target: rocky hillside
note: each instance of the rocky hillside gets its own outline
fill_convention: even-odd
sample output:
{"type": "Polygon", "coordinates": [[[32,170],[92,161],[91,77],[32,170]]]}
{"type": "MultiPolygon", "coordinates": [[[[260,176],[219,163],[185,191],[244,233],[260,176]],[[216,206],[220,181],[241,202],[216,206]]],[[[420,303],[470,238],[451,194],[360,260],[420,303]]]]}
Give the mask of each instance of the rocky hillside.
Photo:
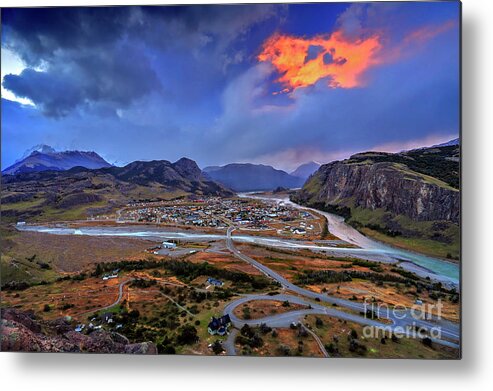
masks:
{"type": "Polygon", "coordinates": [[[11,308],[4,308],[1,315],[1,351],[41,352],[71,352],[104,353],[151,354],[157,354],[157,349],[154,343],[150,342],[136,343],[130,343],[126,337],[117,333],[101,330],[97,330],[87,334],[82,334],[74,331],[74,326],[69,318],[63,318],[51,321],[44,321],[37,318],[31,313],[11,308]]]}
{"type": "Polygon", "coordinates": [[[16,162],[11,166],[5,169],[2,173],[12,175],[23,173],[39,172],[51,170],[56,171],[64,171],[79,166],[90,169],[97,169],[105,167],[111,167],[111,165],[95,152],[77,151],[69,151],[57,152],[51,147],[45,145],[41,145],[36,147],[28,154],[20,160],[16,162]]]}
{"type": "Polygon", "coordinates": [[[367,233],[376,232],[386,236],[430,240],[440,243],[449,250],[442,256],[457,254],[458,244],[458,227],[460,214],[459,171],[459,146],[446,146],[420,149],[396,154],[373,152],[357,154],[346,160],[323,165],[306,183],[302,189],[293,196],[294,201],[343,215],[349,223],[367,233]]]}
{"type": "Polygon", "coordinates": [[[134,162],[122,167],[111,167],[92,170],[76,167],[66,171],[45,171],[3,176],[2,205],[2,218],[17,220],[43,219],[45,217],[56,220],[79,218],[84,218],[90,215],[105,213],[132,200],[153,200],[166,199],[190,195],[205,196],[211,195],[222,196],[230,196],[234,193],[222,185],[204,176],[194,160],[183,158],[174,163],[167,161],[134,162]]]}

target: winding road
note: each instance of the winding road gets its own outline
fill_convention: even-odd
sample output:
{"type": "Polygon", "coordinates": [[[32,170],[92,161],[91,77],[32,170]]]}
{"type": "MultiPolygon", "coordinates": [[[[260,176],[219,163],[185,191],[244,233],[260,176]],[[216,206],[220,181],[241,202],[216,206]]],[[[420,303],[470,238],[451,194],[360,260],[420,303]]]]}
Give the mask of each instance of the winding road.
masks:
{"type": "MultiPolygon", "coordinates": [[[[268,277],[278,282],[285,289],[293,292],[303,297],[284,294],[271,296],[258,294],[244,296],[228,304],[224,309],[224,313],[229,315],[234,326],[239,329],[245,325],[258,326],[263,323],[271,327],[288,327],[293,323],[298,323],[303,316],[311,314],[327,315],[361,324],[399,333],[405,332],[411,328],[419,327],[431,332],[437,332],[445,339],[431,338],[435,342],[442,345],[458,348],[458,344],[449,340],[460,341],[460,335],[459,326],[453,323],[436,319],[430,321],[421,319],[409,310],[399,310],[378,307],[371,308],[378,317],[390,320],[391,324],[382,323],[364,316],[346,312],[304,299],[307,298],[339,306],[355,312],[365,314],[370,307],[365,304],[338,298],[308,290],[295,285],[279,274],[261,263],[242,253],[234,245],[232,234],[236,227],[229,227],[227,231],[227,248],[236,257],[256,268],[268,277]],[[239,319],[234,313],[234,309],[240,305],[250,301],[257,301],[259,300],[269,300],[284,301],[307,306],[306,310],[297,310],[252,320],[239,319]]],[[[232,332],[225,343],[225,349],[228,354],[234,354],[234,340],[237,334],[232,332]]]]}

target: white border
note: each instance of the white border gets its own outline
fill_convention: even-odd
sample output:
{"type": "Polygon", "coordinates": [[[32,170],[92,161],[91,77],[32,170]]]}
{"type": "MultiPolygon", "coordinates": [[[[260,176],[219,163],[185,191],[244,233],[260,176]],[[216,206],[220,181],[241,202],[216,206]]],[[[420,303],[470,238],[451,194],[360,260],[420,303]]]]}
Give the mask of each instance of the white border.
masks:
{"type": "MultiPolygon", "coordinates": [[[[29,354],[0,353],[0,380],[4,389],[24,390],[162,390],[206,390],[210,389],[241,390],[305,391],[334,390],[461,390],[490,389],[493,378],[492,354],[493,350],[493,310],[490,287],[493,276],[493,254],[491,246],[493,197],[493,126],[492,122],[493,24],[491,20],[493,4],[492,0],[463,0],[463,275],[463,361],[373,360],[359,360],[349,359],[333,360],[288,358],[284,359],[164,356],[144,357],[96,355],[29,354]]],[[[87,0],[83,1],[48,1],[2,0],[1,6],[157,4],[173,3],[164,1],[87,0]]],[[[203,2],[181,0],[182,4],[203,2]]]]}

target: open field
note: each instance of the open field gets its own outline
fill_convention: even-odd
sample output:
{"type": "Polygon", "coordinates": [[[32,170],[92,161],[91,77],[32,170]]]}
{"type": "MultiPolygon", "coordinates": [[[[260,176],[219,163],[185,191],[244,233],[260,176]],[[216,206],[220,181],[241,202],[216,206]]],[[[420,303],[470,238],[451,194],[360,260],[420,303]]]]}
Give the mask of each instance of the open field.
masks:
{"type": "MultiPolygon", "coordinates": [[[[41,233],[15,231],[8,237],[8,241],[2,251],[2,255],[7,255],[13,259],[21,260],[36,255],[36,259],[45,262],[60,272],[78,272],[91,265],[101,262],[113,261],[119,259],[137,259],[142,258],[144,250],[155,243],[141,239],[106,237],[97,237],[70,235],[59,236],[41,233]]],[[[4,274],[1,279],[6,282],[4,274]]]]}
{"type": "Polygon", "coordinates": [[[316,357],[323,357],[321,350],[312,336],[308,334],[300,334],[299,329],[283,328],[275,328],[264,334],[258,329],[253,329],[257,334],[261,341],[261,346],[252,347],[244,343],[238,343],[243,340],[237,337],[235,345],[239,354],[253,356],[293,356],[316,357]]]}
{"type": "Polygon", "coordinates": [[[323,342],[327,351],[331,357],[355,357],[378,358],[412,358],[435,359],[444,359],[457,358],[459,353],[457,349],[445,347],[432,343],[431,346],[426,346],[421,339],[407,338],[400,338],[393,340],[389,335],[388,338],[379,335],[378,338],[364,338],[363,326],[352,322],[344,321],[327,316],[318,316],[310,315],[305,318],[304,323],[318,335],[323,342]],[[351,339],[355,340],[357,344],[351,343],[351,339]]]}
{"type": "Polygon", "coordinates": [[[281,314],[286,312],[299,310],[301,309],[305,309],[308,307],[294,303],[284,302],[263,300],[261,301],[251,301],[244,304],[234,309],[234,314],[241,319],[257,319],[265,317],[265,316],[281,314]]]}

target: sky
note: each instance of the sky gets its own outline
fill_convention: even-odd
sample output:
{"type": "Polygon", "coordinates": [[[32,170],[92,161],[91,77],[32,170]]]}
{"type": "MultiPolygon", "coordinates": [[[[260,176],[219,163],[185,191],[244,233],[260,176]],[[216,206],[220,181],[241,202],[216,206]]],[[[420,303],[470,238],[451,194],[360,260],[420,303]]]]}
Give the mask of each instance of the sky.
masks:
{"type": "Polygon", "coordinates": [[[439,143],[459,136],[459,96],[459,2],[405,2],[175,6],[71,8],[2,8],[1,74],[2,82],[2,169],[12,164],[34,145],[47,144],[58,150],[88,150],[97,152],[111,163],[121,165],[137,160],[177,160],[184,156],[194,159],[201,167],[239,162],[263,163],[289,171],[308,161],[327,162],[348,157],[357,152],[375,150],[394,152],[439,143]]]}

